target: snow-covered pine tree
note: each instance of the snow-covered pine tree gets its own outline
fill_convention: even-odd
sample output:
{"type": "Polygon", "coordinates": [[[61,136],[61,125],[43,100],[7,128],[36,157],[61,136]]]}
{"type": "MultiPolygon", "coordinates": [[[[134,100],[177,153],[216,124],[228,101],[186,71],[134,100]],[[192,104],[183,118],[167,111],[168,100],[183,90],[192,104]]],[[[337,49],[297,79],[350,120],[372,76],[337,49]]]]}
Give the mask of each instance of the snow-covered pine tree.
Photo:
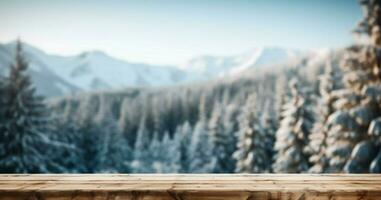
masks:
{"type": "Polygon", "coordinates": [[[287,98],[287,81],[286,72],[283,72],[277,76],[275,86],[275,92],[276,90],[275,97],[275,106],[276,116],[278,124],[276,125],[280,125],[279,124],[282,119],[283,107],[287,98]]]}
{"type": "Polygon", "coordinates": [[[239,106],[234,103],[227,104],[229,105],[224,106],[224,114],[223,118],[224,130],[225,134],[229,136],[229,144],[227,148],[227,150],[231,156],[231,159],[228,161],[231,162],[231,169],[226,172],[232,173],[235,171],[236,161],[233,157],[234,152],[237,150],[237,146],[238,138],[237,134],[238,130],[238,121],[239,121],[238,117],[240,113],[239,106]]]}
{"type": "Polygon", "coordinates": [[[207,118],[207,114],[209,109],[211,109],[207,105],[206,97],[206,93],[204,92],[200,99],[199,110],[199,117],[197,122],[193,130],[192,139],[189,149],[190,153],[190,159],[191,161],[189,165],[189,172],[194,173],[208,173],[212,172],[215,160],[212,156],[213,143],[212,143],[210,135],[208,131],[207,118]]]}
{"type": "Polygon", "coordinates": [[[225,120],[224,122],[225,110],[220,102],[214,104],[212,112],[211,118],[209,122],[209,132],[211,137],[211,141],[213,145],[212,148],[212,152],[215,159],[214,165],[212,171],[214,173],[230,173],[234,172],[234,160],[232,156],[234,152],[234,147],[232,147],[235,141],[234,134],[229,133],[225,129],[225,120]]]}
{"type": "Polygon", "coordinates": [[[53,120],[54,130],[55,134],[53,139],[67,146],[56,149],[52,153],[52,157],[55,161],[55,162],[61,166],[65,168],[65,173],[85,173],[86,171],[85,165],[82,159],[81,155],[83,155],[82,149],[80,148],[79,144],[82,139],[81,133],[75,123],[71,121],[67,121],[63,122],[61,118],[57,116],[57,118],[53,120]]]}
{"type": "Polygon", "coordinates": [[[320,98],[316,107],[317,120],[313,127],[312,131],[309,137],[310,142],[305,150],[311,155],[309,159],[312,165],[308,172],[315,173],[323,173],[327,169],[328,163],[328,159],[326,158],[327,138],[328,127],[327,124],[328,117],[335,111],[333,106],[335,99],[331,92],[338,89],[338,85],[337,81],[338,77],[333,67],[331,62],[327,62],[324,74],[320,76],[320,80],[319,87],[320,98]]]}
{"type": "MultiPolygon", "coordinates": [[[[381,64],[380,60],[381,56],[381,31],[381,0],[363,0],[361,3],[365,9],[365,16],[355,31],[361,36],[365,36],[369,38],[369,44],[356,46],[348,48],[347,53],[342,65],[343,75],[343,80],[345,89],[336,92],[340,99],[335,104],[336,112],[329,117],[328,121],[331,127],[328,133],[329,136],[327,140],[329,147],[327,151],[330,167],[330,172],[339,172],[343,170],[350,173],[364,173],[369,172],[369,166],[371,166],[370,171],[376,172],[375,168],[380,168],[370,162],[376,157],[380,144],[380,136],[374,128],[380,118],[381,114],[380,110],[381,106],[381,64]]],[[[377,163],[376,159],[373,163],[377,163]]]]}
{"type": "Polygon", "coordinates": [[[115,172],[124,173],[129,172],[128,166],[128,162],[131,161],[132,153],[127,142],[123,136],[121,131],[117,123],[116,117],[112,114],[110,102],[107,102],[105,97],[101,95],[100,100],[100,107],[98,112],[95,118],[95,122],[100,127],[98,131],[99,136],[98,137],[97,153],[96,155],[97,159],[96,172],[115,172]]]}
{"type": "MultiPolygon", "coordinates": [[[[123,135],[131,137],[131,132],[135,132],[136,131],[131,131],[131,126],[139,126],[136,124],[133,125],[129,123],[130,114],[129,110],[130,106],[131,103],[129,102],[127,98],[125,98],[122,102],[120,108],[120,112],[119,117],[118,124],[123,133],[123,135]]],[[[129,140],[129,145],[133,145],[133,141],[129,140]]],[[[134,113],[135,115],[137,114],[135,113],[134,113]]]]}
{"type": "Polygon", "coordinates": [[[150,152],[150,146],[151,142],[149,137],[149,133],[146,127],[146,119],[145,114],[144,114],[140,121],[139,127],[137,135],[133,152],[133,160],[131,168],[134,173],[149,173],[154,171],[152,168],[152,157],[153,157],[150,152]]]}
{"type": "Polygon", "coordinates": [[[181,169],[181,165],[180,160],[181,156],[180,151],[180,144],[175,140],[170,138],[168,131],[164,136],[162,144],[165,147],[166,151],[166,157],[165,162],[168,169],[167,172],[170,173],[179,173],[181,169]]]}
{"type": "Polygon", "coordinates": [[[264,140],[267,158],[268,158],[270,163],[271,163],[269,167],[269,172],[272,172],[272,166],[271,168],[272,163],[275,153],[274,149],[275,139],[276,132],[278,128],[277,124],[277,117],[276,112],[272,106],[273,104],[269,101],[268,100],[262,111],[261,122],[263,129],[265,133],[265,137],[264,140]]]}
{"type": "Polygon", "coordinates": [[[241,173],[253,173],[268,172],[271,167],[271,160],[266,153],[265,134],[260,124],[259,119],[257,115],[256,102],[256,96],[253,94],[249,96],[246,104],[242,110],[242,115],[240,116],[239,127],[239,131],[238,133],[239,139],[236,152],[234,152],[233,157],[236,161],[236,167],[235,171],[241,173]]]}
{"type": "Polygon", "coordinates": [[[159,98],[153,98],[152,101],[152,106],[153,124],[153,131],[155,131],[158,133],[164,132],[165,126],[164,122],[162,118],[164,118],[168,113],[161,111],[164,110],[163,105],[163,101],[159,101],[159,98]]]}
{"type": "Polygon", "coordinates": [[[192,138],[189,149],[190,151],[190,159],[191,161],[189,165],[189,171],[192,173],[210,173],[212,172],[215,160],[212,154],[212,146],[213,144],[211,140],[210,135],[207,129],[206,118],[203,112],[201,111],[199,121],[197,122],[193,131],[192,138]]]}
{"type": "Polygon", "coordinates": [[[52,119],[51,123],[54,129],[52,139],[60,143],[60,148],[55,150],[50,154],[56,163],[65,168],[65,173],[86,173],[86,166],[84,161],[82,158],[83,150],[80,146],[82,139],[83,135],[78,126],[75,119],[71,116],[76,108],[72,101],[68,101],[62,106],[62,110],[58,112],[54,112],[53,108],[48,107],[49,110],[53,110],[52,119]]]}
{"type": "Polygon", "coordinates": [[[53,171],[61,171],[61,167],[54,163],[50,155],[45,155],[47,151],[55,147],[49,137],[51,129],[49,127],[50,118],[42,97],[36,95],[30,78],[26,73],[28,66],[22,51],[22,45],[19,40],[17,43],[15,60],[10,69],[10,73],[4,85],[3,108],[3,114],[0,125],[1,144],[0,159],[0,173],[41,173],[53,171]]]}
{"type": "MultiPolygon", "coordinates": [[[[375,138],[375,141],[373,141],[377,144],[381,143],[380,139],[381,137],[381,118],[379,117],[376,119],[372,120],[371,124],[370,124],[368,133],[373,137],[375,138]]],[[[369,169],[371,173],[381,173],[381,149],[380,149],[377,155],[373,160],[370,166],[370,169],[369,169]]],[[[380,90],[379,92],[381,92],[380,90]]]]}
{"type": "Polygon", "coordinates": [[[213,105],[213,99],[209,96],[208,92],[211,92],[206,90],[204,91],[203,91],[200,97],[198,111],[199,109],[198,117],[198,121],[204,118],[204,120],[206,120],[210,118],[210,115],[212,111],[213,105]]]}
{"type": "Polygon", "coordinates": [[[157,173],[178,173],[180,169],[181,165],[180,164],[180,144],[170,138],[168,130],[167,132],[165,132],[161,142],[160,145],[160,153],[161,153],[160,158],[161,168],[155,167],[157,173]]]}
{"type": "Polygon", "coordinates": [[[153,172],[158,173],[162,173],[163,169],[163,164],[162,162],[163,158],[163,154],[162,150],[161,141],[159,137],[159,133],[155,131],[151,140],[149,147],[149,154],[151,155],[152,159],[152,168],[153,172]]]}
{"type": "Polygon", "coordinates": [[[97,161],[95,155],[97,155],[98,150],[99,136],[98,130],[99,130],[98,124],[94,123],[94,115],[96,115],[97,111],[98,100],[94,97],[89,95],[85,95],[80,97],[80,103],[77,109],[78,114],[74,116],[70,116],[75,119],[75,123],[78,128],[78,132],[81,134],[80,141],[77,142],[78,146],[81,150],[81,160],[84,162],[82,163],[85,173],[94,173],[97,167],[97,161]]]}
{"type": "Polygon", "coordinates": [[[213,143],[211,139],[211,136],[208,130],[208,126],[207,119],[211,112],[211,108],[210,108],[212,104],[211,100],[207,95],[207,91],[203,91],[200,97],[199,108],[199,113],[198,120],[194,127],[192,135],[191,142],[189,148],[190,157],[189,172],[194,173],[211,173],[213,170],[216,160],[216,159],[213,155],[213,143]]]}
{"type": "Polygon", "coordinates": [[[124,99],[121,104],[119,118],[118,124],[124,135],[129,143],[130,147],[134,147],[135,142],[137,135],[136,135],[138,131],[140,122],[140,120],[145,112],[143,108],[144,106],[144,102],[139,99],[135,99],[131,100],[130,98],[124,98],[124,99]]]}
{"type": "Polygon", "coordinates": [[[282,120],[279,128],[276,133],[276,142],[274,147],[276,151],[275,160],[273,167],[274,172],[295,173],[306,172],[309,168],[308,156],[302,151],[308,143],[308,137],[313,124],[313,116],[309,108],[307,96],[303,94],[301,88],[297,85],[298,80],[293,78],[290,82],[290,86],[292,97],[284,106],[284,110],[282,114],[282,120]]]}
{"type": "Polygon", "coordinates": [[[188,122],[185,122],[185,123],[177,127],[176,130],[174,137],[174,141],[181,146],[179,146],[180,160],[180,171],[178,172],[184,173],[188,173],[189,171],[189,165],[191,161],[190,158],[190,147],[192,136],[192,132],[193,132],[192,128],[188,122]]]}
{"type": "Polygon", "coordinates": [[[165,96],[165,98],[162,106],[161,104],[159,107],[164,107],[167,111],[162,117],[164,116],[165,117],[164,124],[165,128],[162,132],[168,131],[170,134],[174,133],[176,126],[183,121],[181,114],[181,106],[179,103],[179,102],[176,97],[172,93],[168,92],[165,96]]]}

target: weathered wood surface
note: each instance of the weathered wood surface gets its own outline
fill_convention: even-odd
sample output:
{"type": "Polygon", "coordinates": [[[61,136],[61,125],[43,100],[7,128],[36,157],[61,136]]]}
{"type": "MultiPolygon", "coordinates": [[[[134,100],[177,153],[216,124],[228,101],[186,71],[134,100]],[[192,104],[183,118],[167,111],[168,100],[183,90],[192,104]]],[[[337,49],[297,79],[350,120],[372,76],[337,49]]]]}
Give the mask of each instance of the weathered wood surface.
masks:
{"type": "Polygon", "coordinates": [[[301,175],[281,174],[219,175],[215,174],[205,175],[196,174],[192,175],[151,174],[141,175],[111,174],[81,175],[22,175],[2,174],[0,178],[0,199],[23,199],[43,200],[47,199],[78,200],[102,199],[107,200],[217,200],[273,200],[299,200],[310,199],[318,200],[331,199],[340,200],[381,199],[381,175],[368,174],[364,175],[301,175]]]}

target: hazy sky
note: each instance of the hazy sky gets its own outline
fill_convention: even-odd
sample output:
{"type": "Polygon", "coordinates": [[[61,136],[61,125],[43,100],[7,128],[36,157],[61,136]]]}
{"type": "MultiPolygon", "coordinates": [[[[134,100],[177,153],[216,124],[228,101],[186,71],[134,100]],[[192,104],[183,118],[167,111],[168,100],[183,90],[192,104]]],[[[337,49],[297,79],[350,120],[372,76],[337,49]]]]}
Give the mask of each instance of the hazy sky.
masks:
{"type": "Polygon", "coordinates": [[[277,46],[289,48],[310,49],[332,47],[341,47],[353,42],[353,36],[349,33],[362,16],[361,9],[355,0],[233,0],[229,1],[219,0],[138,0],[134,1],[122,0],[15,0],[0,0],[0,42],[7,42],[13,40],[19,36],[25,41],[42,49],[49,53],[71,55],[90,50],[101,50],[111,55],[130,61],[163,64],[179,64],[192,57],[203,54],[222,55],[237,54],[251,49],[255,47],[270,46],[277,46]]]}

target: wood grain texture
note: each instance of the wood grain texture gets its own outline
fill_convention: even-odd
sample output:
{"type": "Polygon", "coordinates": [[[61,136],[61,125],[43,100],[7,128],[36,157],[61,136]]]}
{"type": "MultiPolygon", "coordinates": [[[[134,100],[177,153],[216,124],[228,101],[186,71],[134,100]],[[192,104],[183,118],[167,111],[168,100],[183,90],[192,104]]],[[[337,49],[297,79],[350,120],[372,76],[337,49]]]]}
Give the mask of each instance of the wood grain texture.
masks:
{"type": "Polygon", "coordinates": [[[381,199],[381,175],[368,174],[356,175],[332,174],[319,175],[273,174],[194,174],[190,175],[180,174],[136,174],[132,175],[126,174],[67,174],[63,175],[51,174],[32,175],[10,174],[2,174],[0,178],[0,199],[47,200],[51,199],[58,200],[144,200],[263,200],[341,200],[350,200],[381,199]]]}

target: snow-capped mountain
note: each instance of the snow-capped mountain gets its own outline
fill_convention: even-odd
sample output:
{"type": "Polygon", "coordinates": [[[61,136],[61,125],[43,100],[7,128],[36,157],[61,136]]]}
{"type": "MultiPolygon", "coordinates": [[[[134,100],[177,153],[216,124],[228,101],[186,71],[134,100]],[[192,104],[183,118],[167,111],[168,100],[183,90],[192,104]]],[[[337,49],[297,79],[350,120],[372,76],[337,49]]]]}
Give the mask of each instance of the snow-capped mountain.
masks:
{"type": "MultiPolygon", "coordinates": [[[[114,58],[100,51],[85,52],[75,56],[64,56],[50,55],[38,49],[27,44],[24,44],[23,49],[28,61],[30,64],[29,73],[30,73],[39,93],[48,96],[57,96],[82,91],[91,91],[93,90],[141,86],[168,86],[181,83],[187,83],[195,81],[204,81],[214,78],[223,77],[239,73],[250,68],[261,68],[267,65],[285,61],[303,55],[304,53],[296,51],[279,48],[258,48],[240,55],[223,57],[207,56],[202,56],[194,58],[179,66],[169,66],[151,65],[139,63],[132,63],[114,58]]],[[[15,47],[15,41],[7,44],[0,44],[0,75],[6,75],[13,58],[15,47]]]]}
{"type": "Polygon", "coordinates": [[[279,63],[302,56],[308,54],[305,52],[294,50],[289,50],[280,48],[270,47],[268,48],[257,48],[239,55],[231,56],[201,56],[190,60],[184,64],[180,65],[180,69],[188,70],[188,74],[191,74],[193,79],[208,79],[216,77],[223,77],[237,74],[242,72],[250,68],[259,69],[271,64],[275,64],[279,63]]]}
{"type": "MultiPolygon", "coordinates": [[[[183,71],[171,66],[153,66],[145,64],[127,62],[113,58],[99,51],[85,52],[75,56],[65,57],[63,56],[49,55],[38,49],[24,43],[23,50],[25,55],[30,65],[29,72],[40,93],[47,96],[56,96],[81,91],[87,91],[103,89],[119,88],[129,86],[162,86],[174,84],[181,80],[184,73],[183,71]]],[[[15,49],[15,43],[12,43],[4,45],[0,45],[0,74],[6,74],[9,66],[12,60],[15,49]]]]}

